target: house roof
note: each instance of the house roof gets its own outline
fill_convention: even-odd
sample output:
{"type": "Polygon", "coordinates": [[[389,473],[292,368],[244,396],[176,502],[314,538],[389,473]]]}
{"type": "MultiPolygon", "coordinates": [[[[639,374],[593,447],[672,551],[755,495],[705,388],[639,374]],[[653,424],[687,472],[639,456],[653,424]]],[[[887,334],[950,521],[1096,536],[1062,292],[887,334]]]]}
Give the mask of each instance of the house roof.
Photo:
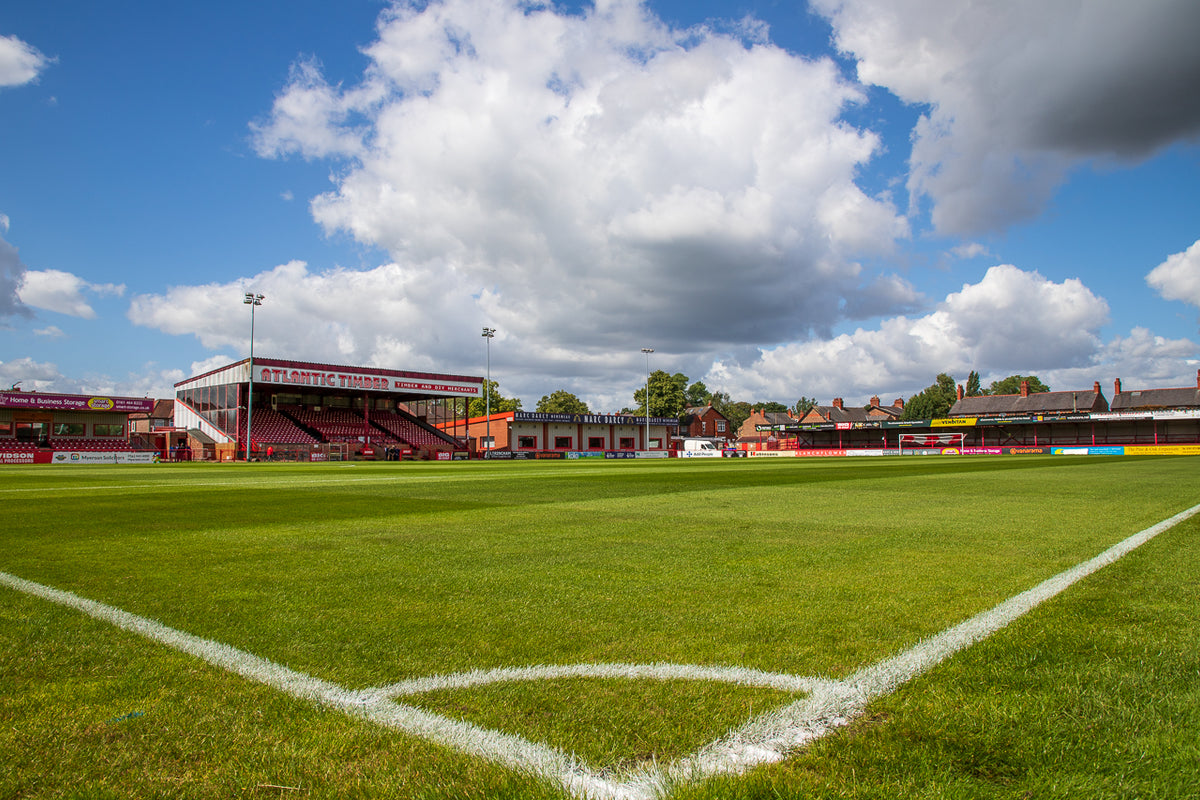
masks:
{"type": "Polygon", "coordinates": [[[1200,408],[1200,388],[1190,387],[1188,388],[1176,388],[1123,391],[1116,394],[1111,404],[1111,410],[1118,411],[1142,409],[1189,408],[1200,408]]]}
{"type": "Polygon", "coordinates": [[[130,418],[139,420],[144,419],[172,419],[174,415],[174,399],[156,399],[151,410],[147,412],[134,412],[130,414],[130,418]]]}
{"type": "Polygon", "coordinates": [[[816,406],[813,410],[818,412],[821,417],[826,420],[832,422],[860,422],[867,421],[871,419],[869,412],[865,409],[861,407],[840,407],[832,406],[816,406]]]}
{"type": "Polygon", "coordinates": [[[681,421],[693,418],[701,418],[710,412],[724,419],[728,418],[710,404],[705,406],[691,407],[686,408],[680,417],[681,421]]]}
{"type": "Polygon", "coordinates": [[[871,414],[881,414],[894,419],[898,419],[903,413],[903,407],[894,405],[885,405],[873,404],[869,412],[871,414]]]}
{"type": "Polygon", "coordinates": [[[160,399],[155,401],[154,407],[151,413],[151,417],[156,418],[172,418],[174,414],[174,399],[160,399]]]}
{"type": "Polygon", "coordinates": [[[950,408],[949,415],[953,417],[973,417],[1012,414],[1061,413],[1107,411],[1109,405],[1102,394],[1094,390],[1031,393],[1027,396],[1018,395],[987,395],[961,398],[950,408]]]}
{"type": "Polygon", "coordinates": [[[214,439],[199,428],[192,428],[187,431],[189,436],[203,444],[215,444],[214,439]]]}

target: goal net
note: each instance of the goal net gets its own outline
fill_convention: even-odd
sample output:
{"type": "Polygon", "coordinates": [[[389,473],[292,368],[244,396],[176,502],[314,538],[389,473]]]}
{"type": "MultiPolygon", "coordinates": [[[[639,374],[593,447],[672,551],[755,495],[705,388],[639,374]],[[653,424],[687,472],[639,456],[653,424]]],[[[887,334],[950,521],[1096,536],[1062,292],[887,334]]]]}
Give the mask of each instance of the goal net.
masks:
{"type": "Polygon", "coordinates": [[[898,447],[902,454],[904,449],[925,448],[931,449],[962,448],[966,433],[961,432],[952,433],[901,433],[898,437],[898,447]]]}

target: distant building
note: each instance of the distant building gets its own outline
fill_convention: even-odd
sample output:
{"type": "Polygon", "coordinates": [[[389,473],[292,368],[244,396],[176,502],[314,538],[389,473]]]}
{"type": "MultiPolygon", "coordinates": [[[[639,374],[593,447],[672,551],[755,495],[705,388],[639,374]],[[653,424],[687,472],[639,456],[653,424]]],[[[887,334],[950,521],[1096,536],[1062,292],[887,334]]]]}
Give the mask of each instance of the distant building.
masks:
{"type": "Polygon", "coordinates": [[[758,449],[777,440],[777,434],[770,430],[765,430],[766,426],[784,425],[797,421],[789,412],[767,412],[760,409],[754,409],[736,433],[738,447],[742,449],[758,449]]]}
{"type": "MultiPolygon", "coordinates": [[[[674,418],[650,417],[648,436],[646,418],[627,415],[575,414],[511,411],[465,420],[466,435],[474,452],[489,453],[489,457],[560,457],[571,453],[578,454],[632,453],[642,451],[666,453],[678,423],[674,418]]],[[[452,435],[461,435],[463,428],[445,429],[452,435]]]]}
{"type": "Polygon", "coordinates": [[[710,403],[702,407],[688,407],[678,421],[679,436],[690,438],[695,437],[719,440],[719,444],[723,446],[736,438],[736,432],[732,430],[728,419],[710,403]]]}
{"type": "Polygon", "coordinates": [[[835,398],[829,406],[821,405],[815,406],[799,420],[806,423],[850,423],[898,419],[904,412],[904,400],[896,399],[890,406],[882,406],[878,396],[874,396],[865,407],[845,407],[843,398],[835,398]]]}
{"type": "Polygon", "coordinates": [[[150,412],[137,412],[129,414],[130,433],[147,434],[161,428],[171,427],[173,423],[174,411],[174,399],[156,399],[150,412]]]}

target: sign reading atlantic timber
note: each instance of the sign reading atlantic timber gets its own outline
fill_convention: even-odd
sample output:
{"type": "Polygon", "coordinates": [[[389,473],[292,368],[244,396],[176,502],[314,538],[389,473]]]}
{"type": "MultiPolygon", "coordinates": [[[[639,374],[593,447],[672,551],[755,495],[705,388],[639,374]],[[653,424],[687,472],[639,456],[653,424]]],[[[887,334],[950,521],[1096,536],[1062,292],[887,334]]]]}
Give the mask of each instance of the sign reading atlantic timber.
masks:
{"type": "Polygon", "coordinates": [[[79,395],[69,395],[22,391],[20,392],[0,392],[0,406],[15,408],[72,411],[105,411],[123,413],[150,413],[153,409],[156,400],[149,398],[137,398],[79,395]]]}
{"type": "Polygon", "coordinates": [[[343,371],[333,371],[306,369],[290,369],[255,365],[254,383],[294,386],[305,386],[351,390],[376,391],[405,391],[477,397],[482,395],[481,385],[473,382],[422,380],[413,378],[343,371]]]}

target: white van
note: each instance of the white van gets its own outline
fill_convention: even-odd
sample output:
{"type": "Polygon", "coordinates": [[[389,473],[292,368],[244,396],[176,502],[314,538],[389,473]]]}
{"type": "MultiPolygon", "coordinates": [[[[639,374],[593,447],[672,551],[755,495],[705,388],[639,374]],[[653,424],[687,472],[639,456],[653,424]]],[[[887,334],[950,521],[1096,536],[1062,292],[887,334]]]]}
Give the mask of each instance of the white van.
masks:
{"type": "Polygon", "coordinates": [[[719,458],[723,456],[723,451],[716,446],[714,442],[708,439],[696,438],[687,438],[682,441],[683,446],[679,453],[679,457],[708,457],[719,458]]]}

